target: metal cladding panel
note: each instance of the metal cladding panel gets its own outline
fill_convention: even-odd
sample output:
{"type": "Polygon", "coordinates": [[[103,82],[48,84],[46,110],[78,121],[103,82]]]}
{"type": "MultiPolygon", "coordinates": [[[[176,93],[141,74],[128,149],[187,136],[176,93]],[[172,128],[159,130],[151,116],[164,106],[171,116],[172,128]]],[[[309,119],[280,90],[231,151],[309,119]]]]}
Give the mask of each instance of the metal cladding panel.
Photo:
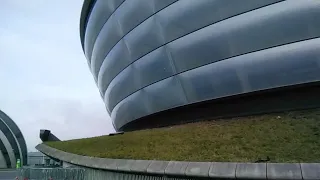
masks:
{"type": "MultiPolygon", "coordinates": [[[[121,34],[127,34],[133,29],[152,15],[157,12],[176,1],[177,0],[165,0],[161,1],[155,0],[154,1],[148,0],[139,0],[138,2],[130,0],[124,2],[115,13],[115,16],[118,20],[121,32],[121,34]]],[[[100,91],[104,94],[108,86],[113,78],[129,65],[128,61],[132,62],[137,59],[131,58],[130,53],[127,46],[124,41],[124,39],[120,39],[119,41],[108,54],[106,58],[103,61],[102,65],[98,74],[98,84],[100,91]]],[[[105,41],[109,41],[106,38],[105,41]]]]}
{"type": "MultiPolygon", "coordinates": [[[[9,142],[12,148],[12,150],[15,156],[15,159],[21,159],[22,155],[21,157],[21,150],[18,145],[18,143],[15,138],[14,135],[4,122],[3,122],[0,117],[0,131],[2,131],[6,138],[9,142]]],[[[9,151],[11,150],[6,150],[9,151]]],[[[12,164],[11,165],[12,167],[12,164]]]]}
{"type": "Polygon", "coordinates": [[[99,71],[103,61],[107,55],[113,47],[120,39],[122,36],[117,20],[114,14],[113,13],[102,29],[100,33],[100,35],[97,39],[93,49],[91,61],[91,70],[95,78],[96,79],[97,79],[99,71]]]}
{"type": "Polygon", "coordinates": [[[131,63],[130,60],[130,55],[127,47],[123,39],[121,39],[113,49],[112,49],[103,62],[98,76],[98,85],[100,90],[103,94],[104,95],[106,90],[110,83],[118,74],[120,72],[131,63]]]}
{"type": "Polygon", "coordinates": [[[16,140],[18,144],[18,146],[21,151],[19,152],[22,157],[20,158],[22,163],[25,165],[27,164],[27,146],[24,138],[21,131],[14,121],[7,115],[1,111],[0,112],[0,119],[2,119],[5,124],[9,127],[11,132],[13,133],[14,137],[16,140]]]}
{"type": "Polygon", "coordinates": [[[231,17],[251,10],[277,2],[281,1],[283,0],[273,0],[255,1],[249,0],[233,1],[231,4],[230,1],[214,0],[201,0],[197,1],[191,0],[182,0],[184,1],[179,1],[165,9],[157,14],[157,19],[161,25],[164,36],[167,43],[171,41],[194,31],[198,29],[231,17]]]}
{"type": "MultiPolygon", "coordinates": [[[[91,69],[112,119],[116,129],[119,129],[127,123],[142,117],[165,110],[202,101],[260,90],[319,81],[319,57],[317,53],[320,34],[320,1],[311,0],[297,1],[268,0],[262,1],[247,0],[230,2],[218,0],[183,0],[179,1],[171,0],[127,0],[119,4],[101,29],[93,46],[91,65],[91,69]],[[172,88],[178,90],[175,93],[172,88]]],[[[89,19],[87,31],[93,28],[99,29],[100,24],[89,19]]],[[[96,6],[103,0],[97,0],[96,6]]]]}
{"type": "Polygon", "coordinates": [[[6,160],[1,150],[0,151],[0,169],[5,168],[7,168],[6,160]]]}
{"type": "Polygon", "coordinates": [[[240,15],[207,27],[188,35],[167,45],[170,50],[178,72],[181,72],[210,63],[243,54],[276,46],[312,38],[320,37],[320,21],[316,17],[320,17],[320,1],[285,1],[264,8],[240,15]]]}
{"type": "Polygon", "coordinates": [[[134,29],[127,35],[124,38],[128,46],[129,50],[131,54],[131,57],[134,61],[144,55],[150,52],[165,43],[161,33],[159,24],[157,22],[155,16],[152,16],[152,17],[148,19],[134,29]]]}
{"type": "Polygon", "coordinates": [[[288,45],[265,50],[236,57],[214,63],[191,70],[178,75],[178,76],[182,83],[189,101],[192,102],[196,102],[229,96],[238,94],[291,85],[316,81],[320,81],[320,51],[320,40],[318,37],[317,39],[309,40],[288,45]]]}
{"type": "Polygon", "coordinates": [[[118,103],[123,99],[134,92],[134,91],[138,90],[138,80],[137,73],[133,73],[137,71],[133,66],[130,66],[124,70],[121,74],[119,74],[118,78],[113,81],[112,82],[106,92],[105,99],[106,105],[107,103],[107,108],[112,111],[112,110],[117,103],[118,103]]]}
{"type": "MultiPolygon", "coordinates": [[[[130,57],[130,61],[134,61],[152,51],[156,48],[168,42],[194,31],[198,29],[216,22],[222,19],[225,19],[237,14],[243,13],[247,11],[281,1],[282,0],[254,1],[247,0],[242,3],[236,2],[235,6],[230,6],[230,3],[226,3],[225,1],[215,1],[209,0],[195,1],[186,0],[182,1],[179,1],[170,5],[171,1],[166,3],[162,2],[160,7],[169,6],[160,11],[153,17],[146,20],[135,29],[124,37],[132,54],[130,57]],[[223,12],[217,11],[212,11],[212,9],[218,9],[223,10],[223,12]],[[193,11],[197,11],[194,13],[189,13],[193,11]]],[[[134,3],[136,7],[139,3],[135,1],[127,1],[115,12],[117,19],[120,15],[119,11],[125,9],[128,3],[134,3]]],[[[106,84],[99,90],[104,93],[110,81],[105,81],[105,79],[97,80],[106,84]]],[[[107,73],[108,79],[112,79],[116,76],[112,73],[107,73]]],[[[152,1],[147,1],[150,3],[143,5],[142,9],[147,9],[152,1]]],[[[159,2],[155,0],[155,7],[159,6],[159,2]]],[[[100,73],[104,73],[101,67],[100,73]]],[[[116,44],[115,48],[120,45],[122,44],[116,44]]],[[[125,67],[123,65],[122,71],[125,67]]],[[[117,74],[121,72],[120,69],[117,74]]],[[[122,33],[126,35],[126,32],[122,33]]]]}
{"type": "Polygon", "coordinates": [[[10,168],[14,168],[16,163],[16,159],[13,151],[11,150],[13,149],[9,141],[5,135],[2,131],[0,131],[1,149],[0,149],[2,152],[4,156],[4,158],[6,161],[7,167],[10,168]],[[6,149],[3,149],[4,148],[6,149]]]}
{"type": "Polygon", "coordinates": [[[130,122],[135,119],[137,119],[149,114],[170,108],[181,106],[187,104],[187,101],[181,85],[179,81],[176,77],[171,77],[161,81],[153,84],[131,95],[118,104],[113,110],[111,116],[112,118],[119,119],[119,122],[115,121],[115,127],[121,127],[125,124],[130,122]]]}
{"type": "Polygon", "coordinates": [[[155,12],[156,12],[164,8],[169,5],[170,5],[175,2],[179,0],[160,0],[162,1],[157,0],[153,0],[153,7],[155,12]]]}
{"type": "Polygon", "coordinates": [[[111,9],[110,8],[106,2],[109,2],[107,1],[97,1],[95,6],[93,8],[89,17],[88,22],[86,28],[84,42],[85,40],[84,47],[85,53],[90,63],[91,58],[92,50],[95,40],[104,24],[112,13],[111,9]]]}
{"type": "MultiPolygon", "coordinates": [[[[314,27],[319,29],[318,33],[311,34],[307,31],[305,26],[291,30],[296,32],[292,34],[288,33],[289,37],[281,36],[284,32],[283,27],[280,27],[279,23],[281,23],[283,19],[275,19],[266,17],[267,21],[261,20],[258,22],[247,17],[253,12],[244,14],[202,29],[183,38],[173,42],[168,45],[178,71],[180,72],[207,64],[213,62],[230,57],[235,56],[256,50],[262,49],[266,47],[270,47],[284,43],[297,41],[303,39],[307,39],[311,37],[317,37],[320,33],[320,23],[313,25],[314,27]],[[264,36],[264,33],[271,33],[277,38],[268,41],[269,36],[264,36]],[[276,24],[280,29],[273,30],[275,27],[271,24],[276,24]],[[231,31],[230,33],[228,27],[236,26],[231,31]],[[250,37],[254,37],[256,35],[257,37],[247,42],[250,37]],[[244,23],[239,23],[240,22],[248,21],[252,24],[244,23]],[[219,31],[214,31],[213,28],[220,29],[219,31]],[[229,36],[234,36],[233,38],[229,38],[229,36]],[[241,46],[246,43],[245,47],[241,46]],[[198,56],[201,60],[196,59],[198,56]],[[241,27],[245,24],[245,28],[241,27]],[[241,33],[238,37],[237,33],[241,33]],[[257,29],[255,24],[258,24],[257,29]],[[229,21],[229,23],[223,23],[229,21]]],[[[130,52],[147,52],[149,47],[151,49],[161,43],[161,33],[148,28],[154,27],[151,22],[156,23],[154,19],[151,18],[144,22],[145,26],[141,25],[135,29],[145,37],[135,38],[135,40],[130,39],[127,39],[128,45],[130,52]],[[129,43],[134,41],[138,40],[133,46],[129,43]],[[146,37],[156,37],[156,40],[146,37]],[[144,34],[150,32],[155,34],[144,34]]],[[[123,99],[117,99],[126,97],[137,90],[143,88],[143,86],[137,87],[132,85],[131,90],[127,89],[122,92],[117,89],[113,90],[118,96],[114,96],[114,94],[105,94],[117,100],[108,103],[108,109],[112,111],[113,107],[123,99]]],[[[288,3],[292,6],[289,11],[290,12],[299,7],[304,8],[298,3],[288,3]]],[[[298,12],[296,16],[298,16],[302,19],[307,19],[311,16],[312,18],[312,13],[303,16],[298,12]]],[[[282,2],[272,6],[284,6],[288,7],[286,3],[282,2]]],[[[264,17],[269,14],[269,9],[265,7],[268,11],[263,11],[262,16],[264,17]]],[[[114,80],[117,84],[124,81],[118,80],[121,78],[117,76],[114,80]]],[[[281,17],[286,18],[287,11],[283,11],[281,17]]],[[[288,25],[294,26],[296,24],[289,21],[288,25]]],[[[134,32],[127,37],[136,37],[134,32]]],[[[132,54],[133,58],[138,55],[132,54]]],[[[132,72],[131,77],[136,72],[132,72]]],[[[310,7],[310,5],[305,5],[306,7],[310,7]]],[[[283,9],[278,7],[279,11],[283,9]]],[[[114,87],[110,87],[107,89],[111,89],[114,87]]],[[[200,7],[205,6],[201,4],[200,7]]],[[[318,13],[320,16],[320,11],[318,13]]]]}
{"type": "Polygon", "coordinates": [[[92,7],[95,5],[94,0],[84,0],[83,3],[81,10],[80,19],[80,28],[79,26],[80,34],[80,39],[83,51],[84,51],[84,44],[85,34],[85,30],[87,25],[88,19],[92,10],[92,7]]]}
{"type": "MultiPolygon", "coordinates": [[[[316,81],[320,81],[320,68],[319,64],[320,60],[320,38],[310,40],[287,45],[280,47],[267,50],[259,55],[259,61],[253,59],[249,57],[245,60],[247,63],[240,63],[243,69],[243,73],[247,73],[248,80],[251,86],[252,90],[272,88],[316,81]]],[[[237,61],[241,62],[241,60],[237,61]]]]}
{"type": "MultiPolygon", "coordinates": [[[[12,165],[11,160],[8,153],[7,148],[2,141],[1,143],[0,141],[0,150],[2,153],[4,161],[6,164],[6,166],[12,168],[12,165]]],[[[13,157],[15,160],[14,154],[13,157]]]]}
{"type": "Polygon", "coordinates": [[[117,105],[114,109],[111,114],[112,119],[116,119],[118,120],[114,122],[115,127],[121,127],[127,123],[131,120],[142,117],[146,114],[150,114],[150,108],[148,105],[148,100],[144,90],[142,90],[133,94],[119,103],[117,105]]]}
{"type": "Polygon", "coordinates": [[[115,10],[124,0],[107,0],[109,1],[98,0],[94,6],[89,17],[89,19],[86,28],[85,37],[84,42],[85,40],[85,49],[84,47],[87,57],[87,58],[90,62],[91,58],[92,50],[97,37],[103,26],[104,25],[115,10]]]}
{"type": "Polygon", "coordinates": [[[183,89],[178,79],[174,76],[158,82],[151,85],[145,88],[144,89],[145,92],[149,102],[148,105],[149,105],[152,112],[153,113],[171,108],[180,106],[184,105],[188,103],[183,89]]]}
{"type": "Polygon", "coordinates": [[[115,46],[120,39],[136,27],[141,23],[151,16],[151,20],[153,14],[172,3],[172,1],[164,1],[161,3],[156,3],[151,0],[127,0],[129,1],[124,1],[114,13],[106,23],[99,34],[95,43],[92,51],[91,62],[91,69],[96,79],[97,79],[102,63],[104,59],[107,55],[113,46],[115,46]],[[109,26],[116,26],[116,29],[111,29],[113,28],[109,26]],[[94,56],[97,52],[100,56],[94,56]],[[109,21],[113,21],[110,25],[109,21]],[[115,32],[117,34],[111,34],[115,32]]]}
{"type": "Polygon", "coordinates": [[[139,75],[139,88],[142,88],[156,82],[171,76],[175,74],[175,68],[170,58],[170,55],[167,54],[166,49],[163,45],[162,47],[152,52],[133,63],[133,66],[139,71],[133,72],[139,75]]]}
{"type": "MultiPolygon", "coordinates": [[[[145,91],[143,90],[142,90],[132,95],[132,100],[130,104],[131,105],[129,110],[128,113],[130,113],[132,116],[131,120],[132,119],[137,119],[142,117],[146,115],[144,114],[150,114],[150,108],[148,104],[148,98],[145,91]]],[[[130,120],[126,120],[127,124],[129,121],[130,120]]]]}
{"type": "Polygon", "coordinates": [[[212,64],[205,66],[192,70],[186,72],[178,75],[178,76],[181,81],[184,88],[189,101],[194,102],[231,95],[237,94],[242,92],[242,87],[238,77],[237,70],[233,67],[229,67],[227,63],[222,63],[218,64],[212,64]]]}
{"type": "Polygon", "coordinates": [[[129,96],[129,97],[125,99],[119,103],[115,107],[112,112],[111,114],[111,118],[113,119],[117,119],[117,121],[113,121],[113,123],[114,127],[120,127],[124,126],[129,119],[133,119],[131,118],[131,114],[127,113],[131,108],[129,103],[132,98],[132,96],[129,96]],[[114,113],[115,112],[117,113],[114,113]]]}
{"type": "Polygon", "coordinates": [[[120,27],[123,34],[126,34],[154,13],[153,6],[153,2],[150,0],[139,0],[131,1],[133,0],[128,0],[123,3],[123,4],[115,13],[116,16],[119,22],[120,27]]]}
{"type": "MultiPolygon", "coordinates": [[[[108,109],[112,111],[115,105],[123,99],[128,96],[140,89],[153,83],[161,80],[171,76],[175,74],[174,66],[173,66],[171,61],[166,52],[165,47],[161,47],[146,56],[145,56],[126,68],[121,74],[114,79],[107,90],[105,95],[106,101],[105,101],[108,105],[108,109]]],[[[102,89],[102,93],[106,90],[102,89]]]]}

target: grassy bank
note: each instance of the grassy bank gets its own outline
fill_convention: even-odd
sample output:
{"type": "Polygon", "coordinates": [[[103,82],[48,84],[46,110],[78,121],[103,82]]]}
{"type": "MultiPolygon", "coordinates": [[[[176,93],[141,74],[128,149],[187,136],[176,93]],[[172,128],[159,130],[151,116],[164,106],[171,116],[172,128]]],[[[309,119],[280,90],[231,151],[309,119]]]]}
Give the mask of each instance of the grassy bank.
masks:
{"type": "Polygon", "coordinates": [[[165,128],[147,130],[125,133],[124,135],[112,136],[105,136],[59,142],[52,142],[46,143],[50,146],[65,151],[81,155],[111,158],[142,159],[165,160],[198,161],[222,161],[253,162],[260,158],[265,159],[268,155],[272,162],[320,162],[320,109],[311,110],[264,115],[240,118],[226,119],[195,123],[165,128]]]}

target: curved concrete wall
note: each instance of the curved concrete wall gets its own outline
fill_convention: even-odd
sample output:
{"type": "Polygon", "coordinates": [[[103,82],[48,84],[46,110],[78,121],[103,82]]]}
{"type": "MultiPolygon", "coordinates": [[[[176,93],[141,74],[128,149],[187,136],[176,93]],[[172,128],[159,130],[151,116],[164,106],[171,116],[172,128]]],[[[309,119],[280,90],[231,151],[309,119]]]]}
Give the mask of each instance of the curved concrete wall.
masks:
{"type": "Polygon", "coordinates": [[[25,141],[23,136],[19,128],[18,127],[11,118],[9,118],[6,114],[1,111],[0,112],[0,141],[1,139],[0,145],[0,149],[6,162],[4,163],[6,164],[8,168],[14,168],[17,159],[20,159],[23,165],[27,165],[27,149],[25,141]]]}
{"type": "Polygon", "coordinates": [[[268,0],[260,1],[245,0],[232,2],[216,0],[162,0],[97,0],[90,3],[85,1],[81,19],[81,37],[84,51],[92,73],[96,81],[108,111],[111,115],[115,128],[120,129],[127,124],[138,119],[158,112],[199,102],[275,88],[320,81],[320,20],[320,1],[309,0],[299,1],[268,0]]]}
{"type": "Polygon", "coordinates": [[[186,179],[190,180],[201,179],[250,179],[289,180],[296,179],[313,180],[320,179],[319,169],[320,167],[320,163],[260,163],[222,162],[198,162],[176,161],[143,160],[123,159],[114,159],[83,156],[62,151],[43,144],[38,144],[36,149],[50,157],[63,161],[63,166],[67,168],[76,167],[85,168],[85,179],[93,180],[106,179],[130,180],[132,179],[136,180],[141,179],[145,180],[149,179],[156,180],[179,180],[186,179]]]}

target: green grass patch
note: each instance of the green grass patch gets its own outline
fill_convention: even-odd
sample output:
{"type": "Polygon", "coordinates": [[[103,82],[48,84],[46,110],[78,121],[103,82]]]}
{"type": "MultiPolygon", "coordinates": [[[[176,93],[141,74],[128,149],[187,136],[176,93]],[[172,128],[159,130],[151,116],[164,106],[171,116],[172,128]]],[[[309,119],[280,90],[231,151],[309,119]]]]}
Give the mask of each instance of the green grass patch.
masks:
{"type": "Polygon", "coordinates": [[[102,136],[98,137],[57,142],[48,142],[47,145],[67,152],[82,155],[108,158],[133,159],[166,160],[191,161],[220,161],[253,162],[260,158],[265,159],[268,155],[272,162],[320,162],[320,109],[281,113],[248,117],[216,120],[182,125],[165,128],[153,129],[131,132],[116,136],[102,136]]]}

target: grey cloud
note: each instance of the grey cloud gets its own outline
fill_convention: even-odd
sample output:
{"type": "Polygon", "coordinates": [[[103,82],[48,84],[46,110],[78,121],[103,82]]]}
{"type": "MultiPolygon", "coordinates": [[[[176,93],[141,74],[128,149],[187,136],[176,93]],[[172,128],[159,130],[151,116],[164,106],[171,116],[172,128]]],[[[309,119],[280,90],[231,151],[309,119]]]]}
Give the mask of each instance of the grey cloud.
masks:
{"type": "Polygon", "coordinates": [[[40,142],[39,137],[39,129],[49,129],[60,138],[63,140],[73,139],[96,136],[103,135],[114,131],[114,130],[110,121],[108,121],[108,117],[103,107],[103,103],[93,102],[90,103],[75,99],[48,99],[38,99],[22,100],[18,103],[14,103],[15,107],[3,107],[2,109],[7,112],[10,117],[14,119],[24,134],[28,144],[28,149],[30,150],[34,149],[34,146],[40,142]]]}
{"type": "Polygon", "coordinates": [[[47,1],[31,0],[27,1],[23,0],[3,0],[0,9],[0,80],[1,84],[0,97],[0,109],[7,113],[18,125],[21,129],[26,139],[29,150],[34,150],[35,145],[40,142],[38,133],[41,128],[51,129],[54,134],[65,140],[69,139],[96,136],[110,133],[114,131],[110,118],[106,112],[104,105],[93,79],[82,51],[79,36],[79,21],[82,1],[78,0],[66,0],[47,1]],[[69,133],[74,130],[77,133],[69,133]]]}

